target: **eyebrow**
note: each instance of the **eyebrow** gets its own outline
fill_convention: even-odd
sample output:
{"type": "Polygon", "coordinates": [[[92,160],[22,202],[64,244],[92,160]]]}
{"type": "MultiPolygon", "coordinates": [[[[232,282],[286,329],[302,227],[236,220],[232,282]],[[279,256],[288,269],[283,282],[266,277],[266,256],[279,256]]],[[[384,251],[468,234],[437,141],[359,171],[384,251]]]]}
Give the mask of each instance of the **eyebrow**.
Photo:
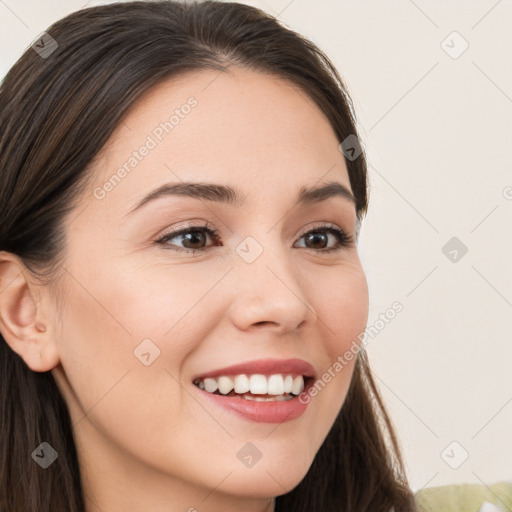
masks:
{"type": "MultiPolygon", "coordinates": [[[[182,196],[227,204],[239,208],[244,205],[246,197],[239,191],[230,186],[218,184],[185,182],[164,184],[147,195],[125,216],[131,215],[136,211],[146,204],[161,197],[170,196],[182,196]]],[[[317,187],[302,187],[298,195],[294,206],[298,206],[317,203],[324,201],[332,197],[341,197],[356,206],[358,202],[348,187],[338,182],[330,182],[317,187]]]]}

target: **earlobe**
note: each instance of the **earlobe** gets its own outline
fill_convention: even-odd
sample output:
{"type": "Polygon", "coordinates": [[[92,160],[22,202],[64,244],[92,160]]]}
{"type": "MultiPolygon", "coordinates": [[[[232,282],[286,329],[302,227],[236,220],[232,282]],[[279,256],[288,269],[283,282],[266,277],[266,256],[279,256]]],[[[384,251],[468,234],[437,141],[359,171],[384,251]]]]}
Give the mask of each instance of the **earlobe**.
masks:
{"type": "Polygon", "coordinates": [[[19,257],[1,250],[0,255],[0,332],[10,348],[20,356],[31,370],[39,372],[49,371],[59,363],[59,359],[55,342],[50,329],[49,318],[44,318],[42,304],[37,300],[39,291],[36,284],[30,280],[29,271],[19,257]]]}

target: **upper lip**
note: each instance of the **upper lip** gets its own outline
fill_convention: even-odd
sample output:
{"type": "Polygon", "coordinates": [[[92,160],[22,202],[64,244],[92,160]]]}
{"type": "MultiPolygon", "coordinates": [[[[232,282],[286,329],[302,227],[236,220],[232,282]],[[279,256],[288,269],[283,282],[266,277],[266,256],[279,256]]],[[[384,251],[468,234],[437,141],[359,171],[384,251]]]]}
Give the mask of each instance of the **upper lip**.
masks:
{"type": "Polygon", "coordinates": [[[311,364],[301,359],[293,358],[291,359],[260,359],[236,364],[222,368],[213,370],[193,376],[193,380],[198,379],[203,379],[209,377],[218,377],[224,375],[255,374],[285,374],[289,373],[298,374],[308,377],[314,377],[315,371],[311,364]]]}

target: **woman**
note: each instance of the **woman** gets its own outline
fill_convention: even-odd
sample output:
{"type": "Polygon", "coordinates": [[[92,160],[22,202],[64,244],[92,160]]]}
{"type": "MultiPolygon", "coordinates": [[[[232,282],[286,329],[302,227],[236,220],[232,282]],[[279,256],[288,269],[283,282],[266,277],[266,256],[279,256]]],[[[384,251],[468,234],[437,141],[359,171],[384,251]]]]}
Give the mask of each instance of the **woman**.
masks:
{"type": "Polygon", "coordinates": [[[416,511],[393,429],[374,382],[362,342],[368,315],[368,288],[357,250],[359,227],[368,206],[366,160],[358,141],[352,104],[341,79],[331,62],[317,47],[258,9],[237,3],[207,2],[192,4],[164,1],[105,5],[78,11],[52,25],[9,71],[0,90],[1,141],[0,254],[1,408],[1,511],[7,511],[292,511],[416,511]]]}

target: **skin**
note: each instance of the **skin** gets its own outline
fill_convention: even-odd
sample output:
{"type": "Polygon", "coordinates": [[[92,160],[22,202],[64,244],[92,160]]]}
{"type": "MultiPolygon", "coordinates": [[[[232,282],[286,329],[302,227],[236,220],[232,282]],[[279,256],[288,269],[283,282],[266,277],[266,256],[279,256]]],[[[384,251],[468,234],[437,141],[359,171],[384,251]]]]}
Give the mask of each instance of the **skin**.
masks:
{"type": "MultiPolygon", "coordinates": [[[[310,362],[321,376],[367,326],[369,290],[355,244],[323,255],[313,249],[325,247],[302,236],[306,231],[332,222],[353,237],[357,219],[354,205],[340,196],[300,208],[292,208],[300,188],[336,180],[351,189],[347,169],[335,133],[320,109],[298,87],[272,76],[232,67],[228,73],[199,70],[164,82],[142,97],[106,144],[91,170],[93,179],[66,220],[67,244],[62,274],[56,285],[40,286],[15,255],[1,252],[0,328],[7,341],[33,371],[51,371],[69,407],[75,431],[88,512],[139,511],[273,511],[272,498],[293,489],[305,475],[344,402],[354,368],[355,358],[312,399],[302,417],[280,424],[251,422],[205,401],[191,382],[194,375],[240,362],[263,358],[300,358],[310,362]],[[94,198],[94,189],[104,184],[170,111],[181,106],[193,95],[199,103],[104,199],[94,198]],[[232,185],[247,197],[243,207],[184,197],[162,197],[125,216],[143,197],[163,183],[198,181],[232,185]],[[173,228],[183,227],[190,221],[200,225],[207,221],[220,232],[220,246],[206,234],[202,253],[177,252],[154,242],[173,228]],[[234,250],[249,235],[261,245],[263,253],[250,265],[234,250]],[[160,349],[160,355],[147,367],[132,352],[147,337],[160,349]],[[258,447],[263,457],[249,469],[236,456],[248,440],[258,447]]],[[[182,236],[166,242],[180,249],[187,247],[182,236]]],[[[338,246],[335,236],[327,235],[327,248],[338,246]]]]}

